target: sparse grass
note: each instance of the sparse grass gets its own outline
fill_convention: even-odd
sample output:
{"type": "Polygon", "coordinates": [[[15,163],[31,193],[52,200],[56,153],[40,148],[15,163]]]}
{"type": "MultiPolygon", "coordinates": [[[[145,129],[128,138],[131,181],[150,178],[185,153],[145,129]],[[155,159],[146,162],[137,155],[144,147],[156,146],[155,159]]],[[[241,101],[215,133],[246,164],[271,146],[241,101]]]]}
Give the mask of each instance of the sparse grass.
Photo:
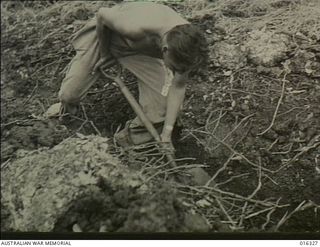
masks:
{"type": "Polygon", "coordinates": [[[37,28],[42,25],[49,30],[53,21],[59,22],[60,25],[57,25],[54,27],[63,29],[69,24],[73,22],[77,23],[82,22],[93,16],[100,7],[113,5],[115,3],[112,1],[92,1],[88,2],[82,1],[61,1],[51,4],[45,1],[32,1],[32,8],[29,4],[17,1],[2,1],[1,4],[2,13],[1,18],[1,23],[5,29],[9,29],[10,30],[13,25],[17,25],[21,24],[25,22],[38,22],[37,28]],[[15,15],[17,11],[19,11],[19,15],[15,15]]]}
{"type": "Polygon", "coordinates": [[[197,1],[187,0],[185,3],[185,10],[188,16],[192,18],[195,18],[207,15],[213,15],[216,19],[216,25],[224,28],[229,35],[243,35],[249,31],[262,28],[266,26],[276,32],[282,32],[292,34],[296,34],[296,32],[300,32],[308,37],[316,40],[320,40],[320,1],[316,0],[294,0],[292,1],[284,0],[223,0],[209,1],[205,0],[197,1]]]}
{"type": "Polygon", "coordinates": [[[46,85],[55,88],[58,84],[54,81],[57,75],[61,77],[65,66],[71,59],[74,51],[71,44],[72,35],[83,26],[84,26],[88,19],[92,18],[100,7],[113,5],[114,1],[92,1],[88,2],[82,1],[59,1],[51,4],[47,1],[27,1],[23,2],[17,1],[2,1],[1,4],[1,46],[3,66],[1,68],[4,83],[8,83],[13,78],[20,77],[19,72],[29,86],[33,86],[38,82],[40,86],[46,83],[46,85]],[[13,54],[10,47],[14,50],[13,54]]]}

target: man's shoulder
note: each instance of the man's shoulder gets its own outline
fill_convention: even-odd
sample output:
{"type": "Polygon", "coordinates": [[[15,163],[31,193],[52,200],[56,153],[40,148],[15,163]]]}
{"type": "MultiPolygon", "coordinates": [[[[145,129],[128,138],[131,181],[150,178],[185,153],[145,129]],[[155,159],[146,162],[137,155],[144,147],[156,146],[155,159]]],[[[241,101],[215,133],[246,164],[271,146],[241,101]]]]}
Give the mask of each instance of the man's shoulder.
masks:
{"type": "Polygon", "coordinates": [[[143,12],[148,11],[146,12],[160,11],[164,12],[169,11],[169,12],[174,10],[165,5],[160,3],[148,2],[143,2],[137,1],[139,2],[124,2],[116,5],[109,9],[110,12],[131,12],[140,11],[140,13],[143,12]]]}
{"type": "Polygon", "coordinates": [[[148,1],[131,1],[133,2],[127,1],[129,2],[124,2],[120,3],[113,7],[125,8],[134,7],[146,7],[163,8],[171,8],[166,5],[161,3],[159,3],[148,1]]]}
{"type": "Polygon", "coordinates": [[[185,20],[177,13],[174,10],[163,4],[156,3],[150,2],[126,2],[116,5],[111,8],[104,8],[101,10],[101,16],[103,16],[105,20],[107,19],[110,27],[115,30],[124,35],[133,39],[137,39],[143,37],[146,33],[151,34],[157,34],[162,33],[163,29],[171,26],[173,27],[177,25],[185,22],[185,20]]]}

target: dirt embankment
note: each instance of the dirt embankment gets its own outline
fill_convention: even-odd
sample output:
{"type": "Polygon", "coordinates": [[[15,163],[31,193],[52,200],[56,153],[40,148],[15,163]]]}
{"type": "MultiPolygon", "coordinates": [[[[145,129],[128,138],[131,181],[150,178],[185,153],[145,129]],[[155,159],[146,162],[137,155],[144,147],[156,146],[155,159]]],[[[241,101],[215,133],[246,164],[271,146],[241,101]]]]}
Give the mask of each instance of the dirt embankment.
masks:
{"type": "MultiPolygon", "coordinates": [[[[8,174],[5,180],[8,187],[18,186],[11,195],[2,193],[6,200],[1,217],[12,220],[4,229],[23,230],[50,230],[69,231],[76,223],[84,231],[148,231],[276,231],[319,232],[319,217],[320,159],[319,155],[320,131],[320,40],[319,1],[288,1],[280,0],[258,1],[222,0],[211,3],[207,1],[187,1],[172,6],[192,22],[200,26],[206,34],[210,45],[210,63],[207,71],[193,76],[189,85],[182,115],[183,129],[174,141],[179,168],[171,171],[163,157],[141,150],[125,153],[114,146],[112,140],[108,140],[108,152],[113,154],[127,168],[135,168],[140,180],[154,185],[146,196],[130,185],[118,185],[112,180],[111,188],[96,180],[91,184],[74,190],[55,181],[62,177],[58,170],[71,181],[92,181],[91,175],[96,179],[96,172],[102,167],[98,155],[92,156],[88,152],[89,163],[78,153],[68,159],[58,159],[54,162],[46,162],[45,157],[55,157],[55,148],[68,144],[72,154],[86,137],[69,139],[79,133],[86,136],[92,134],[110,138],[120,125],[134,115],[124,98],[111,83],[101,80],[89,92],[78,115],[63,122],[45,119],[41,116],[51,104],[57,102],[56,96],[67,65],[74,54],[70,41],[72,36],[101,6],[115,4],[111,2],[57,2],[53,4],[42,2],[3,2],[1,20],[2,37],[1,96],[1,150],[2,174],[8,174]],[[170,180],[172,173],[183,173],[192,166],[204,166],[212,183],[179,182],[170,180]],[[65,201],[59,199],[47,207],[56,214],[38,213],[35,205],[40,195],[53,201],[53,194],[61,198],[60,193],[68,195],[65,201]],[[45,217],[49,223],[42,227],[35,215],[45,217]],[[21,184],[12,185],[10,176],[17,176],[21,184]],[[23,221],[33,220],[30,228],[25,228],[23,221]],[[72,193],[78,189],[84,193],[83,197],[72,193]],[[29,176],[34,176],[39,183],[33,184],[29,176]],[[166,183],[168,187],[157,189],[157,185],[166,183]],[[77,205],[70,203],[78,200],[82,202],[77,205]],[[112,215],[110,221],[103,221],[112,215]],[[55,218],[54,222],[49,220],[51,216],[55,218]],[[78,158],[80,165],[75,165],[78,158]]],[[[125,77],[130,89],[136,93],[135,77],[126,72],[125,77]]],[[[196,174],[201,182],[203,174],[196,174]]],[[[110,179],[107,172],[103,181],[110,179]]]]}

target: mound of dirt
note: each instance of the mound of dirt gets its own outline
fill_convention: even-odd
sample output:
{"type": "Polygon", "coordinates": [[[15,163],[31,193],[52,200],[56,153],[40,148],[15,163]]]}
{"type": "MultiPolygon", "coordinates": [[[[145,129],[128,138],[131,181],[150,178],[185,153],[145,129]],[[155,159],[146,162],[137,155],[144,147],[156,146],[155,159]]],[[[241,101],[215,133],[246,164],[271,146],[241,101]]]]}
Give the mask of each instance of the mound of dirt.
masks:
{"type": "MultiPolygon", "coordinates": [[[[190,231],[195,229],[186,218],[185,210],[175,191],[166,185],[161,186],[150,183],[144,184],[146,178],[137,171],[122,165],[118,158],[113,157],[110,153],[108,139],[96,136],[84,136],[79,134],[79,138],[69,138],[53,148],[21,153],[20,158],[9,163],[1,174],[1,185],[2,205],[7,215],[1,215],[7,217],[6,221],[10,223],[7,227],[14,231],[71,231],[75,223],[84,231],[127,231],[131,232],[135,231],[144,232],[190,231]],[[14,176],[16,178],[15,182],[11,183],[14,176]]],[[[197,223],[197,229],[210,230],[206,222],[202,222],[202,226],[197,223]]]]}

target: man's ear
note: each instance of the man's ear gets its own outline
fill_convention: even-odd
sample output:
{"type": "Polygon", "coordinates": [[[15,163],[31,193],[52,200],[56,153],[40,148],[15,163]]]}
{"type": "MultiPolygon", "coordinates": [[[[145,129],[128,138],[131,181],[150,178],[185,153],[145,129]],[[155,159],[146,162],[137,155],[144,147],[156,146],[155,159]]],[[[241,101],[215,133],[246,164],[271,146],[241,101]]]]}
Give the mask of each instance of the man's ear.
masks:
{"type": "Polygon", "coordinates": [[[163,46],[162,49],[163,54],[164,53],[168,51],[168,46],[163,46]]]}

